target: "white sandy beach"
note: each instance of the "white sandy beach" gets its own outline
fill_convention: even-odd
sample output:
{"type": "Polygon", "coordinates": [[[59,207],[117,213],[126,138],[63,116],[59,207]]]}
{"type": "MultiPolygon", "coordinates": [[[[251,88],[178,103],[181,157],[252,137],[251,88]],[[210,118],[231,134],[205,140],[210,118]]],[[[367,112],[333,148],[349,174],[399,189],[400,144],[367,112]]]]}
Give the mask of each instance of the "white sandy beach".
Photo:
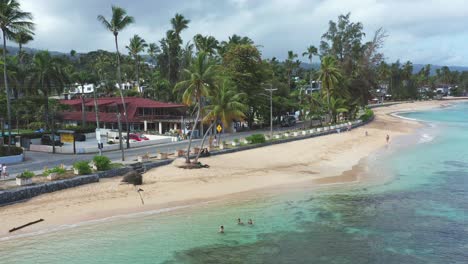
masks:
{"type": "Polygon", "coordinates": [[[348,173],[351,169],[371,153],[386,145],[385,138],[387,134],[394,138],[400,135],[409,133],[419,126],[417,122],[397,118],[388,114],[393,112],[429,109],[450,104],[446,101],[431,101],[396,105],[374,109],[376,114],[375,122],[348,132],[282,144],[203,159],[202,162],[210,165],[210,169],[190,170],[180,169],[170,165],[149,171],[144,176],[144,195],[145,205],[141,204],[140,197],[133,186],[120,184],[121,177],[104,180],[100,182],[40,196],[25,202],[3,207],[0,207],[0,237],[8,235],[8,230],[16,226],[42,218],[46,221],[14,233],[20,234],[53,227],[122,214],[189,204],[199,201],[210,200],[242,192],[253,192],[257,190],[300,183],[312,187],[324,184],[353,182],[361,180],[358,173],[348,173]],[[367,130],[370,136],[364,135],[367,130]]]}

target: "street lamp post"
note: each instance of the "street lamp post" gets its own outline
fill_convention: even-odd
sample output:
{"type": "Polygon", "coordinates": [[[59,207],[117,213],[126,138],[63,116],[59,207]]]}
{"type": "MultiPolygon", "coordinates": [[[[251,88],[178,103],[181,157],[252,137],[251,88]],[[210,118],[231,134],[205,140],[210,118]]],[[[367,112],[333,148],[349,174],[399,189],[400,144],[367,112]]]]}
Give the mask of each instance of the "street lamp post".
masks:
{"type": "Polygon", "coordinates": [[[265,90],[270,92],[270,138],[274,137],[273,136],[273,112],[272,99],[273,91],[279,90],[277,89],[273,89],[272,84],[271,87],[269,89],[265,89],[265,90]]]}

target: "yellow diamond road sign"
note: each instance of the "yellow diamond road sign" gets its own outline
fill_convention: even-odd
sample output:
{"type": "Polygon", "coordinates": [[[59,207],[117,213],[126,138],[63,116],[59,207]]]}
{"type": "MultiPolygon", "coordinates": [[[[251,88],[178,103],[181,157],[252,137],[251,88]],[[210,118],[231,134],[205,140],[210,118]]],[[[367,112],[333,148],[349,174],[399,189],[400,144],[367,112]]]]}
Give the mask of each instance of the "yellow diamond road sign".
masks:
{"type": "Polygon", "coordinates": [[[221,125],[218,125],[217,128],[218,133],[219,133],[223,130],[222,129],[221,125]]]}

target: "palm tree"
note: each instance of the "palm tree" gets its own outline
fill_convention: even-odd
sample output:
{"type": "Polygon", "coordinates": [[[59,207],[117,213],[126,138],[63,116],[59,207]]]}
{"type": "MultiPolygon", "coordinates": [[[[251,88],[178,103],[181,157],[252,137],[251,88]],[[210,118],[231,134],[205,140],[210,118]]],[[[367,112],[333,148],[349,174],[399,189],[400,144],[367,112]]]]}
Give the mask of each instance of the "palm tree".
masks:
{"type": "Polygon", "coordinates": [[[40,92],[44,99],[44,119],[46,124],[49,124],[49,95],[54,92],[59,93],[63,91],[64,84],[67,83],[67,76],[63,71],[64,67],[64,63],[57,57],[52,57],[48,51],[41,51],[34,55],[32,68],[30,72],[29,81],[30,87],[35,90],[40,92]]]}
{"type": "Polygon", "coordinates": [[[176,84],[174,88],[175,91],[183,90],[182,100],[187,105],[194,105],[197,110],[196,118],[190,135],[186,159],[186,163],[190,163],[190,150],[193,136],[193,132],[197,129],[197,127],[203,107],[201,102],[203,97],[208,95],[214,78],[214,65],[205,52],[200,52],[195,60],[189,69],[184,69],[187,79],[176,84]]]}
{"type": "Polygon", "coordinates": [[[322,87],[326,92],[327,100],[329,109],[329,113],[332,117],[332,114],[330,108],[330,100],[331,94],[335,88],[341,78],[341,74],[340,70],[337,65],[336,59],[331,56],[325,56],[322,60],[321,67],[319,73],[319,79],[322,83],[322,87]]]}
{"type": "Polygon", "coordinates": [[[11,112],[10,91],[8,86],[7,69],[7,62],[6,55],[7,51],[6,42],[7,39],[14,39],[19,32],[23,31],[31,35],[35,25],[31,22],[32,18],[32,14],[28,12],[23,12],[20,8],[20,4],[15,0],[0,0],[0,29],[2,30],[3,44],[3,62],[4,80],[7,102],[7,117],[9,126],[8,127],[9,136],[8,139],[8,148],[11,143],[11,112]]]}
{"type": "Polygon", "coordinates": [[[34,39],[33,36],[34,35],[32,32],[20,31],[15,35],[14,40],[18,45],[19,49],[18,54],[19,59],[19,63],[20,65],[22,64],[23,50],[22,51],[23,45],[24,45],[28,43],[34,39]]]}
{"type": "Polygon", "coordinates": [[[87,120],[86,119],[86,109],[85,104],[86,102],[84,94],[85,85],[93,82],[93,76],[88,73],[89,72],[83,71],[79,71],[72,74],[72,80],[77,83],[81,86],[81,96],[80,96],[82,104],[82,128],[86,127],[87,120]]]}
{"type": "Polygon", "coordinates": [[[196,48],[199,52],[201,51],[206,53],[210,56],[214,56],[218,48],[219,42],[212,36],[204,36],[200,34],[198,34],[193,37],[196,48]]]}
{"type": "Polygon", "coordinates": [[[196,163],[198,160],[206,138],[209,133],[219,120],[224,127],[227,128],[231,126],[233,120],[243,119],[248,108],[243,102],[246,94],[237,92],[232,82],[226,79],[225,79],[213,87],[208,98],[210,103],[206,106],[207,114],[203,121],[211,123],[202,140],[200,150],[194,161],[196,163]]]}
{"type": "Polygon", "coordinates": [[[312,62],[313,56],[317,56],[318,54],[318,49],[314,46],[312,45],[307,48],[307,50],[302,55],[303,57],[306,56],[309,58],[311,66],[311,71],[309,76],[310,78],[310,86],[312,89],[312,73],[313,69],[312,66],[312,62]]]}
{"type": "Polygon", "coordinates": [[[127,27],[134,22],[134,18],[130,16],[127,16],[127,12],[122,8],[116,6],[112,6],[112,16],[109,22],[104,16],[100,15],[97,18],[103,25],[107,30],[113,33],[114,37],[117,55],[117,66],[118,82],[119,90],[123,107],[124,116],[125,116],[126,127],[127,137],[126,144],[127,142],[127,148],[130,148],[129,137],[130,139],[130,133],[129,129],[128,116],[125,101],[121,85],[122,83],[121,67],[120,62],[120,55],[118,45],[118,33],[127,27]]]}
{"type": "Polygon", "coordinates": [[[292,74],[297,64],[297,63],[293,62],[295,61],[293,60],[299,56],[292,51],[288,51],[288,57],[285,62],[286,71],[287,73],[288,83],[288,87],[291,88],[291,80],[292,74]]]}
{"type": "Polygon", "coordinates": [[[330,102],[329,103],[329,109],[331,113],[333,121],[335,124],[337,121],[337,117],[339,113],[343,113],[348,112],[348,109],[346,105],[346,100],[342,98],[336,98],[332,96],[332,97],[329,98],[330,102]]]}
{"type": "Polygon", "coordinates": [[[159,47],[156,43],[150,43],[148,46],[147,52],[151,59],[153,63],[155,63],[158,55],[161,51],[159,47]]]}
{"type": "Polygon", "coordinates": [[[139,54],[144,51],[147,46],[148,48],[148,45],[144,39],[137,35],[134,35],[134,37],[130,39],[130,43],[129,46],[126,46],[129,52],[130,56],[134,59],[135,63],[136,79],[136,83],[138,91],[141,92],[140,90],[139,71],[140,58],[139,54]]]}
{"type": "Polygon", "coordinates": [[[312,127],[312,123],[314,119],[319,119],[320,123],[321,126],[322,124],[322,119],[323,115],[326,111],[325,110],[326,102],[324,99],[323,94],[316,92],[308,96],[306,101],[307,101],[306,109],[308,110],[307,116],[310,120],[310,127],[312,127]]]}

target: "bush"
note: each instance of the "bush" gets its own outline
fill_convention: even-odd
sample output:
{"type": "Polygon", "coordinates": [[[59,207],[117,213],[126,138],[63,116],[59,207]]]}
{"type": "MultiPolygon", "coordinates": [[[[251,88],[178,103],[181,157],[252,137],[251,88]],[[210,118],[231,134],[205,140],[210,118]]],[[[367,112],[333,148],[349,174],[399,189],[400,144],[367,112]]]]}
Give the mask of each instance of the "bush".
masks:
{"type": "Polygon", "coordinates": [[[266,140],[264,135],[262,134],[254,134],[248,137],[246,137],[247,140],[253,144],[258,144],[265,143],[266,140]]]}
{"type": "Polygon", "coordinates": [[[111,167],[111,162],[109,158],[105,156],[95,156],[93,159],[93,161],[98,171],[102,171],[109,170],[111,167]]]}
{"type": "Polygon", "coordinates": [[[364,122],[368,121],[369,120],[374,116],[374,112],[370,109],[366,108],[365,111],[365,112],[359,119],[363,121],[364,122]]]}
{"type": "Polygon", "coordinates": [[[52,173],[56,173],[60,175],[61,175],[66,173],[66,169],[60,166],[58,166],[51,169],[48,169],[44,171],[44,175],[47,176],[51,174],[52,173]]]}
{"type": "Polygon", "coordinates": [[[10,152],[8,152],[8,146],[0,146],[0,157],[7,156],[14,156],[19,155],[23,153],[23,149],[19,147],[14,146],[10,146],[10,152]]]}
{"type": "Polygon", "coordinates": [[[28,178],[32,178],[36,175],[33,172],[26,170],[24,172],[17,176],[17,178],[28,179],[28,178]]]}
{"type": "Polygon", "coordinates": [[[73,168],[78,170],[79,175],[84,175],[91,174],[92,172],[91,168],[88,161],[81,161],[74,163],[73,168]]]}
{"type": "Polygon", "coordinates": [[[45,128],[46,126],[44,122],[32,122],[28,124],[28,128],[33,130],[37,130],[41,128],[45,128]]]}

